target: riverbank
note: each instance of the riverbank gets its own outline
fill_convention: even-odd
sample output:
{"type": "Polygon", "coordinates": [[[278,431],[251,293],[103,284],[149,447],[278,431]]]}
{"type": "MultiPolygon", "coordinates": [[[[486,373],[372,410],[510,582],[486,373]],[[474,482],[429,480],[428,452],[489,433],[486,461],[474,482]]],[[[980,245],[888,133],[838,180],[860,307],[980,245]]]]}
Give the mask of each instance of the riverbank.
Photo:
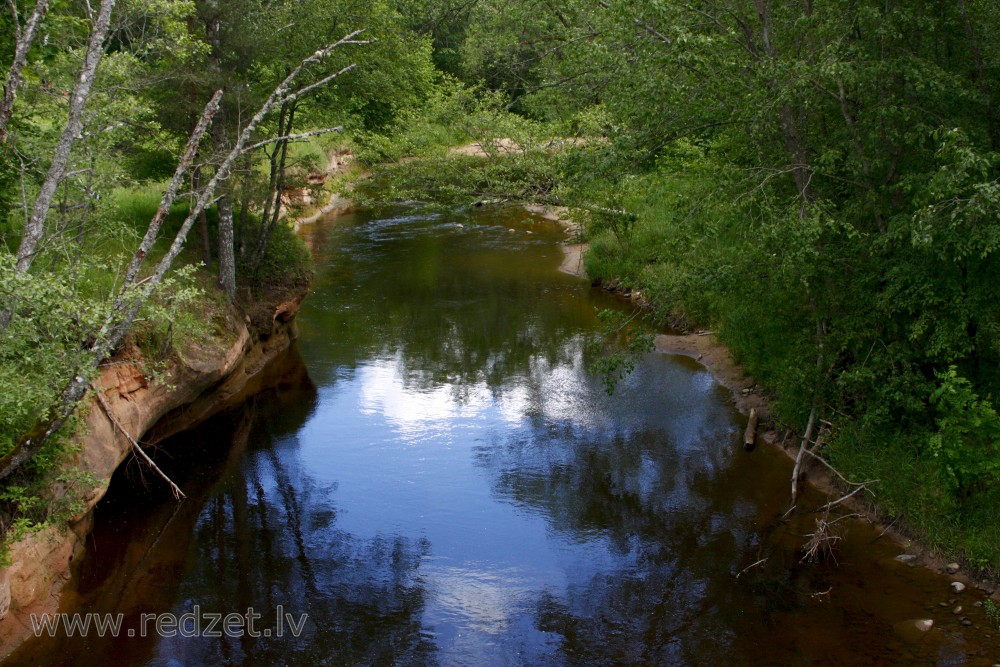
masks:
{"type": "MultiPolygon", "coordinates": [[[[658,334],[654,340],[655,349],[661,353],[688,357],[698,362],[711,372],[716,381],[731,393],[733,405],[746,417],[755,409],[759,420],[758,439],[772,446],[793,461],[798,457],[799,438],[776,429],[772,419],[769,395],[735,360],[730,350],[709,330],[682,334],[658,334]]],[[[948,582],[957,582],[1000,604],[1000,587],[982,571],[955,563],[953,559],[922,544],[915,531],[911,531],[896,518],[885,515],[876,504],[855,495],[840,503],[845,513],[856,513],[860,520],[867,522],[882,536],[892,540],[898,547],[899,561],[913,567],[922,567],[945,576],[948,582]]],[[[802,476],[829,500],[839,499],[851,490],[828,469],[810,459],[803,463],[802,476]]],[[[559,270],[581,278],[587,278],[583,260],[588,247],[585,243],[569,243],[564,246],[564,260],[559,270]]],[[[567,210],[540,206],[527,206],[529,211],[544,218],[564,223],[569,233],[576,235],[580,229],[569,219],[567,210]]],[[[621,291],[616,281],[595,284],[640,306],[647,306],[640,291],[621,291]]]]}
{"type": "MultiPolygon", "coordinates": [[[[751,409],[757,410],[762,428],[759,432],[760,439],[776,447],[794,461],[798,454],[799,438],[776,430],[770,420],[769,399],[757,384],[734,359],[730,351],[709,331],[680,335],[657,334],[654,342],[656,350],[663,353],[691,357],[711,371],[717,381],[732,393],[734,404],[742,414],[749,415],[751,409]]],[[[949,576],[954,580],[979,589],[1000,603],[997,585],[978,571],[967,567],[954,567],[951,559],[920,544],[918,537],[901,526],[898,521],[881,513],[877,506],[856,496],[843,501],[844,508],[859,515],[897,543],[904,554],[903,561],[916,566],[921,566],[949,576]]],[[[833,500],[851,491],[822,465],[811,461],[804,461],[802,471],[808,482],[833,500]]]]}
{"type": "MultiPolygon", "coordinates": [[[[177,351],[166,374],[166,382],[152,382],[145,377],[142,353],[131,344],[106,363],[93,385],[100,398],[92,393],[79,408],[84,424],[78,437],[77,452],[65,465],[65,469],[90,475],[96,483],[81,499],[84,508],[65,525],[51,525],[23,537],[10,546],[10,566],[0,570],[0,660],[33,634],[30,616],[58,610],[63,588],[71,579],[82,555],[84,542],[93,525],[93,509],[107,491],[113,472],[131,456],[131,438],[147,447],[194,426],[259,389],[255,381],[270,362],[287,349],[296,336],[294,317],[306,292],[302,288],[255,302],[246,314],[230,304],[217,319],[226,324],[206,341],[186,341],[177,351]]],[[[151,484],[165,483],[151,473],[151,484]]]]}

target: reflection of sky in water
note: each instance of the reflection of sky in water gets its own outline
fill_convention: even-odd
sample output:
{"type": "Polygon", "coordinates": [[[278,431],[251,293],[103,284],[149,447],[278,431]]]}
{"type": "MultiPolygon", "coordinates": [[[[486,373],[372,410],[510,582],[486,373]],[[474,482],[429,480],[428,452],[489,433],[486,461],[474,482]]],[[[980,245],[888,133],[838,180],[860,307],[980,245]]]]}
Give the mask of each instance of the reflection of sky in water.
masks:
{"type": "MultiPolygon", "coordinates": [[[[432,545],[416,576],[429,594],[421,619],[446,663],[449,655],[466,664],[501,664],[509,660],[512,642],[535,657],[549,653],[556,639],[536,627],[538,596],[546,591],[562,599],[568,591],[588,588],[601,573],[642,577],[637,560],[643,541],[636,537],[624,549],[611,543],[601,525],[575,524],[571,505],[588,490],[551,483],[552,477],[581,475],[580,452],[594,449],[611,458],[614,482],[625,492],[670,509],[709,504],[690,489],[691,478],[726,464],[735,427],[708,374],[654,355],[609,400],[599,382],[585,373],[582,338],[567,341],[559,365],[533,357],[529,373],[493,388],[482,382],[460,386],[409,375],[399,355],[370,360],[328,387],[321,387],[317,409],[298,435],[300,464],[321,485],[336,482],[337,528],[362,540],[389,533],[425,539],[432,545]],[[643,442],[639,448],[616,453],[622,441],[643,442]]],[[[716,516],[710,523],[710,532],[734,529],[730,517],[716,516]]]]}
{"type": "Polygon", "coordinates": [[[87,610],[164,610],[270,608],[279,603],[310,616],[306,637],[276,642],[161,639],[154,644],[93,643],[66,651],[42,647],[59,665],[288,664],[597,665],[616,664],[869,664],[876,649],[885,664],[899,664],[890,639],[892,622],[925,611],[912,586],[880,568],[843,576],[794,565],[800,557],[769,549],[769,566],[737,580],[736,574],[761,557],[761,517],[781,515],[790,467],[777,469],[765,450],[742,454],[732,409],[707,372],[690,360],[648,354],[612,397],[585,370],[584,343],[597,329],[594,307],[608,301],[584,283],[553,275],[560,256],[552,230],[514,239],[507,228],[527,226],[519,214],[508,212],[458,226],[446,217],[409,216],[318,227],[319,274],[299,319],[303,360],[289,383],[168,447],[165,466],[187,458],[180,480],[190,498],[178,506],[166,494],[149,519],[131,520],[136,502],[150,509],[147,491],[123,492],[115,503],[103,504],[84,569],[93,564],[87,610]],[[815,603],[809,593],[833,588],[836,605],[815,603]],[[885,610],[871,614],[886,599],[903,602],[908,611],[885,610]]]}

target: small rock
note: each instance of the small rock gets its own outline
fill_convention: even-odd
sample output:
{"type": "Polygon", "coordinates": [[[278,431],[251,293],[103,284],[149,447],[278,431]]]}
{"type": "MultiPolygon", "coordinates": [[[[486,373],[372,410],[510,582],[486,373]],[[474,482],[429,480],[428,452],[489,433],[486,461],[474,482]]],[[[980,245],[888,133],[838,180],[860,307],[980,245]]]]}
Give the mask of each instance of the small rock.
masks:
{"type": "Polygon", "coordinates": [[[960,567],[958,563],[953,563],[948,564],[945,568],[948,574],[953,574],[957,573],[960,567]]]}
{"type": "Polygon", "coordinates": [[[751,393],[751,391],[749,388],[745,388],[741,390],[741,392],[743,395],[747,395],[751,393]]]}
{"type": "Polygon", "coordinates": [[[960,615],[963,611],[963,607],[959,605],[955,607],[952,611],[952,613],[956,615],[960,615]]]}
{"type": "Polygon", "coordinates": [[[939,603],[939,606],[943,608],[950,606],[949,602],[943,602],[939,603]]]}
{"type": "Polygon", "coordinates": [[[973,606],[978,608],[983,606],[983,602],[981,601],[976,601],[973,606]]]}
{"type": "Polygon", "coordinates": [[[934,623],[933,619],[911,619],[894,624],[893,628],[895,633],[904,641],[910,643],[915,643],[921,641],[926,633],[930,631],[933,627],[934,623]]]}
{"type": "Polygon", "coordinates": [[[912,554],[901,554],[897,556],[894,559],[900,562],[907,563],[911,562],[916,560],[916,556],[912,554]]]}
{"type": "Polygon", "coordinates": [[[510,233],[515,233],[515,229],[511,228],[509,228],[508,231],[510,233]]]}
{"type": "Polygon", "coordinates": [[[963,617],[960,623],[964,626],[969,627],[973,625],[973,623],[970,618],[964,617],[963,617]]]}
{"type": "Polygon", "coordinates": [[[960,593],[964,591],[966,587],[964,583],[957,581],[951,583],[951,589],[956,593],[960,593]]]}

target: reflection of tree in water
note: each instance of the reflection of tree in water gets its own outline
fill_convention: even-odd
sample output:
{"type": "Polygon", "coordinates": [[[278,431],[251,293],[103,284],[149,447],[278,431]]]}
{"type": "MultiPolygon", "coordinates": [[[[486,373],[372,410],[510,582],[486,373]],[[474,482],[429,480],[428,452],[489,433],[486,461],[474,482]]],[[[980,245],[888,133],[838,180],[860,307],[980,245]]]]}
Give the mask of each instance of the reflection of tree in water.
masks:
{"type": "Polygon", "coordinates": [[[580,299],[578,284],[571,280],[553,280],[561,251],[550,236],[512,237],[506,230],[525,215],[512,210],[479,224],[465,218],[460,231],[451,220],[410,217],[361,219],[355,224],[325,231],[335,236],[318,243],[318,276],[309,300],[304,307],[301,344],[310,359],[323,359],[329,371],[354,368],[358,361],[380,356],[400,358],[402,375],[412,387],[423,388],[444,384],[467,385],[483,382],[496,389],[513,377],[527,374],[532,358],[544,358],[551,363],[566,362],[564,342],[594,320],[593,307],[580,299]],[[367,238],[377,239],[377,243],[364,243],[367,238]]]}
{"type": "Polygon", "coordinates": [[[144,489],[135,469],[123,467],[97,511],[97,524],[80,577],[80,610],[125,614],[124,628],[141,628],[140,614],[170,611],[179,616],[197,604],[202,612],[245,613],[250,606],[264,617],[254,622],[257,630],[275,627],[277,604],[297,620],[302,613],[309,616],[302,638],[291,637],[286,622],[284,638],[157,638],[149,625],[151,637],[50,639],[27,646],[22,653],[24,665],[61,654],[65,665],[154,664],[308,665],[331,664],[432,664],[432,647],[419,631],[425,594],[414,573],[429,549],[427,541],[377,537],[362,541],[336,529],[336,511],[325,488],[315,485],[305,470],[295,469],[295,456],[279,455],[275,448],[295,448],[294,436],[315,406],[316,392],[300,360],[279,385],[252,398],[241,408],[212,419],[203,426],[161,444],[158,462],[182,487],[189,497],[179,505],[151,479],[144,489]]]}
{"type": "Polygon", "coordinates": [[[758,509],[770,490],[756,486],[752,470],[727,465],[719,453],[732,446],[728,434],[716,434],[723,442],[706,442],[702,452],[684,452],[663,429],[635,430],[610,429],[583,434],[573,424],[536,424],[530,435],[491,443],[479,450],[478,462],[490,472],[495,493],[519,504],[543,510],[549,524],[568,540],[603,542],[611,559],[577,571],[566,589],[541,591],[535,603],[536,629],[560,637],[560,655],[565,664],[752,664],[753,651],[744,650],[747,642],[755,643],[754,633],[769,632],[769,613],[802,606],[808,593],[818,589],[809,585],[814,573],[777,567],[769,572],[771,586],[762,586],[759,575],[737,583],[734,576],[753,559],[762,537],[758,530],[758,509]]]}
{"type": "Polygon", "coordinates": [[[250,480],[236,480],[203,512],[195,531],[196,550],[203,555],[187,574],[178,599],[198,599],[204,609],[244,610],[251,605],[264,614],[260,627],[274,627],[273,611],[279,604],[296,618],[305,612],[309,618],[303,638],[265,638],[204,642],[193,650],[185,645],[184,652],[203,664],[277,664],[281,661],[297,664],[417,664],[429,661],[432,649],[420,634],[420,616],[424,603],[424,590],[414,579],[416,569],[430,547],[425,541],[378,537],[362,542],[335,528],[335,513],[324,490],[299,477],[294,485],[288,469],[271,449],[252,453],[247,467],[254,469],[250,480]]]}
{"type": "MultiPolygon", "coordinates": [[[[198,600],[203,610],[243,611],[252,606],[262,615],[258,628],[275,627],[274,610],[280,605],[297,619],[300,614],[309,614],[305,632],[300,639],[287,636],[200,641],[178,640],[177,649],[200,664],[333,664],[390,664],[401,660],[413,665],[429,660],[430,648],[420,634],[420,617],[425,593],[413,576],[429,546],[426,542],[383,538],[361,541],[336,528],[336,511],[329,498],[330,489],[316,486],[306,470],[297,469],[294,456],[278,455],[276,448],[296,448],[293,434],[303,423],[307,412],[289,416],[284,406],[268,405],[252,413],[253,427],[239,430],[248,434],[248,452],[241,465],[221,479],[193,529],[193,548],[200,556],[190,564],[176,599],[198,600]]],[[[176,652],[173,641],[160,647],[160,654],[176,652]]]]}

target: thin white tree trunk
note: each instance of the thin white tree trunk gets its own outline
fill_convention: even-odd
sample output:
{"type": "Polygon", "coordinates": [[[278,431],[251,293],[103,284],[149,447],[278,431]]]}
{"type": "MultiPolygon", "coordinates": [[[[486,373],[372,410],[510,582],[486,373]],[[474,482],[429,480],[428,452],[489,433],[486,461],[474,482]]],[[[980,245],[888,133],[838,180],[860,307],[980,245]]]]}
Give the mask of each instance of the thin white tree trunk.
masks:
{"type": "Polygon", "coordinates": [[[0,142],[6,142],[7,134],[6,129],[12,113],[17,91],[22,82],[22,73],[27,61],[27,56],[36,36],[38,27],[48,8],[48,0],[37,0],[34,10],[21,30],[14,0],[9,0],[13,15],[16,33],[16,44],[14,58],[3,88],[3,96],[0,102],[0,142]]]}
{"type": "Polygon", "coordinates": [[[23,232],[21,243],[17,253],[17,270],[28,271],[35,256],[37,246],[44,233],[44,225],[56,191],[66,172],[72,148],[83,128],[83,115],[103,52],[103,46],[108,30],[115,0],[104,0],[92,29],[84,65],[81,69],[70,97],[69,114],[47,174],[32,209],[31,215],[23,232]]]}
{"type": "MultiPolygon", "coordinates": [[[[221,182],[227,178],[232,164],[243,152],[251,136],[265,116],[278,105],[295,98],[314,85],[289,94],[291,86],[304,68],[320,61],[336,48],[346,44],[363,44],[369,42],[354,40],[360,29],[307,57],[279,84],[240,134],[235,144],[201,193],[176,235],[170,248],[151,275],[139,282],[134,281],[144,259],[156,238],[156,234],[187,168],[180,163],[171,184],[174,190],[165,193],[161,206],[150,223],[143,241],[134,257],[114,305],[89,350],[89,360],[81,367],[73,370],[73,375],[56,404],[49,408],[35,426],[23,436],[9,453],[0,459],[0,481],[7,478],[34,455],[70,417],[89,386],[87,377],[121,342],[139,313],[182,249],[191,228],[199,215],[213,200],[215,191],[221,182]]],[[[213,102],[217,106],[219,92],[205,111],[206,116],[214,115],[213,102]]],[[[193,135],[189,143],[189,150],[199,143],[193,135]]],[[[204,126],[207,130],[207,118],[195,130],[204,126]]],[[[329,81],[334,77],[327,77],[322,81],[329,81]]]]}

